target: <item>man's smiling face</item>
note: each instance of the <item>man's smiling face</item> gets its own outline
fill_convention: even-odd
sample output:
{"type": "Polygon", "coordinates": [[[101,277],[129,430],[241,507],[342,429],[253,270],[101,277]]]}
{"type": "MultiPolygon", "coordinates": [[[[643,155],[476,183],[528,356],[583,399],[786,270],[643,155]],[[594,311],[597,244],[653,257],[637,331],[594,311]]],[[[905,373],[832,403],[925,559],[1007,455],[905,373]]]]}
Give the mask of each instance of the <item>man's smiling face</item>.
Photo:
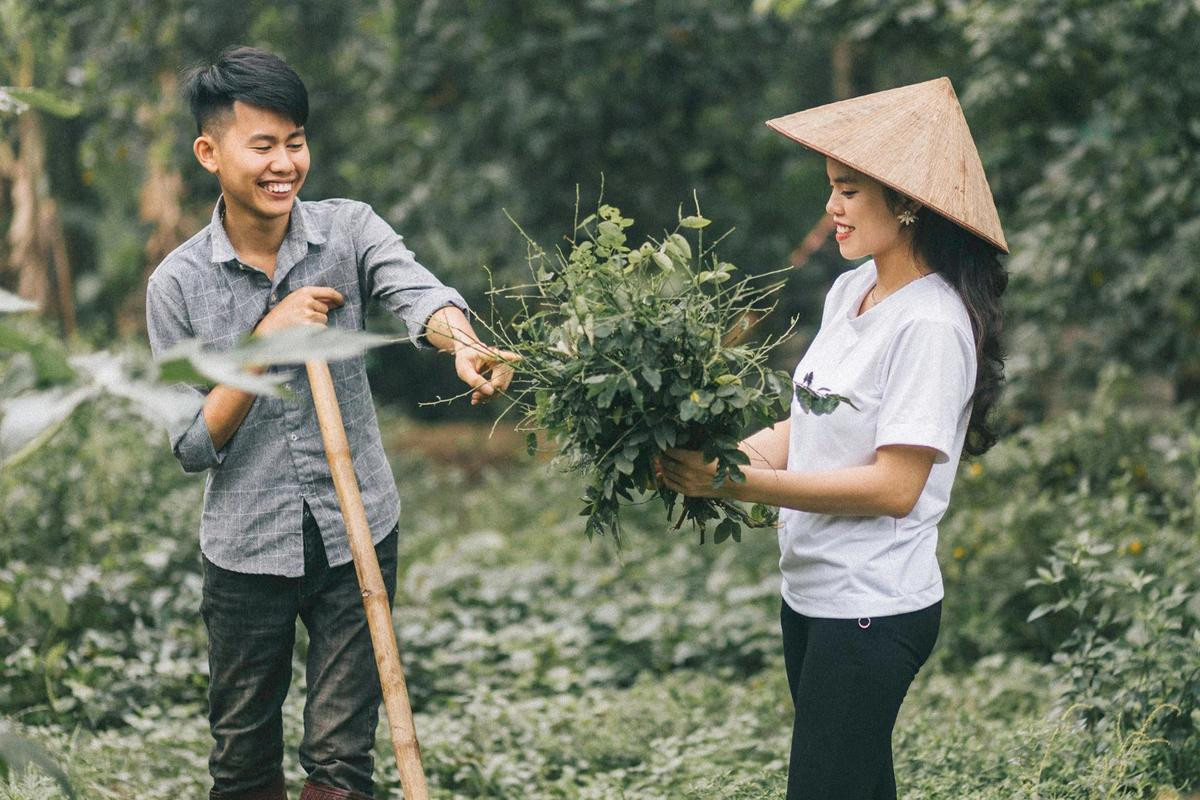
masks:
{"type": "Polygon", "coordinates": [[[206,131],[195,142],[195,152],[202,165],[218,177],[228,210],[265,220],[270,220],[289,215],[295,198],[303,183],[309,169],[310,156],[303,128],[283,114],[235,100],[232,110],[213,120],[206,131]]]}

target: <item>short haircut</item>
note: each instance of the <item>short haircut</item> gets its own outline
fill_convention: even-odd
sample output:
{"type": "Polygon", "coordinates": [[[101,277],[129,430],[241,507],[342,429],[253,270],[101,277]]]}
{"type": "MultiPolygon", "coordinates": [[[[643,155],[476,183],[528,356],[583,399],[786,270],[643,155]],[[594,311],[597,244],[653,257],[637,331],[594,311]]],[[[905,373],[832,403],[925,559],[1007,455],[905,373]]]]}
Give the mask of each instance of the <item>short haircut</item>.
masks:
{"type": "Polygon", "coordinates": [[[223,50],[213,65],[194,67],[185,74],[182,92],[190,107],[200,134],[212,126],[216,119],[232,111],[234,102],[239,101],[283,114],[300,126],[305,125],[308,114],[308,92],[300,77],[279,56],[258,48],[235,46],[223,50]]]}

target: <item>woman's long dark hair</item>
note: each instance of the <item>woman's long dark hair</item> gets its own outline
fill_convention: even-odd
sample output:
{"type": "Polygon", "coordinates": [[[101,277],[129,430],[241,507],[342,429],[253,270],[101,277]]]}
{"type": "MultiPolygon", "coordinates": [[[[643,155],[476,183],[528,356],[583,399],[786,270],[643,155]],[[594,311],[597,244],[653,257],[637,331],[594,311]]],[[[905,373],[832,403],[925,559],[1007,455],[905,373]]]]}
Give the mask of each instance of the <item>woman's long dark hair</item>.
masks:
{"type": "MultiPolygon", "coordinates": [[[[998,440],[988,415],[998,398],[1005,380],[1003,335],[1004,329],[1000,298],[1008,283],[1007,271],[999,259],[1000,251],[991,244],[924,206],[916,212],[917,221],[913,225],[912,247],[916,255],[929,267],[942,275],[960,295],[970,318],[976,347],[977,373],[973,397],[973,407],[967,430],[964,449],[968,455],[982,455],[998,440]]],[[[907,199],[885,185],[884,194],[889,207],[896,213],[905,207],[907,199]]]]}

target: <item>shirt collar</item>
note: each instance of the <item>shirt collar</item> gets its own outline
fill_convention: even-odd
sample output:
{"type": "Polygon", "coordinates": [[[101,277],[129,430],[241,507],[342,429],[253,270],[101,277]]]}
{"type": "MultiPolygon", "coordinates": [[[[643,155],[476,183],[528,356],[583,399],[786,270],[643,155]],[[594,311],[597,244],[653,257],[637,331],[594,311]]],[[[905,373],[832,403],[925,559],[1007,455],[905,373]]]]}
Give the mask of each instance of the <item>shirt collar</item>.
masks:
{"type": "Polygon", "coordinates": [[[325,234],[314,221],[304,202],[297,198],[292,211],[289,231],[295,231],[307,242],[314,245],[323,245],[327,239],[325,234]]]}
{"type": "MultiPolygon", "coordinates": [[[[319,245],[324,244],[327,238],[312,219],[303,202],[298,197],[294,202],[290,216],[288,230],[280,249],[303,242],[319,245]]],[[[224,196],[220,195],[214,208],[210,224],[211,258],[212,263],[221,264],[236,260],[237,256],[224,228],[223,221],[225,206],[224,196]]]]}
{"type": "Polygon", "coordinates": [[[237,256],[225,230],[223,224],[223,218],[225,203],[223,195],[221,195],[214,208],[210,224],[211,258],[212,263],[221,264],[236,260],[237,256]]]}

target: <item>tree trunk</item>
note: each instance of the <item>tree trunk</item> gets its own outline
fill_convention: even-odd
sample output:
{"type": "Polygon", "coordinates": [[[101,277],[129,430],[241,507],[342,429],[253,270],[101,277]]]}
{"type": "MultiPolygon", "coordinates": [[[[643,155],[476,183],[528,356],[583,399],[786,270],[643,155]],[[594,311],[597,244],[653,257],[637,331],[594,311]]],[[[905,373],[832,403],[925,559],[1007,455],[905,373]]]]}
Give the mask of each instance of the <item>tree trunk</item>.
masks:
{"type": "MultiPolygon", "coordinates": [[[[18,151],[11,165],[12,218],[7,238],[10,248],[8,261],[9,269],[17,274],[17,293],[38,305],[44,314],[59,318],[64,336],[73,336],[76,330],[75,307],[71,272],[65,237],[57,205],[50,193],[49,182],[45,169],[45,143],[39,111],[29,108],[17,120],[18,151]]],[[[33,85],[33,52],[31,44],[27,41],[22,43],[17,85],[28,88],[33,85]]]]}
{"type": "Polygon", "coordinates": [[[139,196],[139,217],[153,226],[145,246],[145,268],[138,290],[130,293],[119,310],[116,321],[118,334],[138,333],[145,330],[145,284],[150,274],[159,263],[195,230],[194,220],[186,219],[182,208],[183,180],[171,157],[175,143],[173,122],[178,109],[178,86],[175,74],[169,69],[158,74],[159,92],[157,101],[154,105],[146,104],[140,110],[138,115],[146,121],[149,141],[146,175],[139,196]]]}

